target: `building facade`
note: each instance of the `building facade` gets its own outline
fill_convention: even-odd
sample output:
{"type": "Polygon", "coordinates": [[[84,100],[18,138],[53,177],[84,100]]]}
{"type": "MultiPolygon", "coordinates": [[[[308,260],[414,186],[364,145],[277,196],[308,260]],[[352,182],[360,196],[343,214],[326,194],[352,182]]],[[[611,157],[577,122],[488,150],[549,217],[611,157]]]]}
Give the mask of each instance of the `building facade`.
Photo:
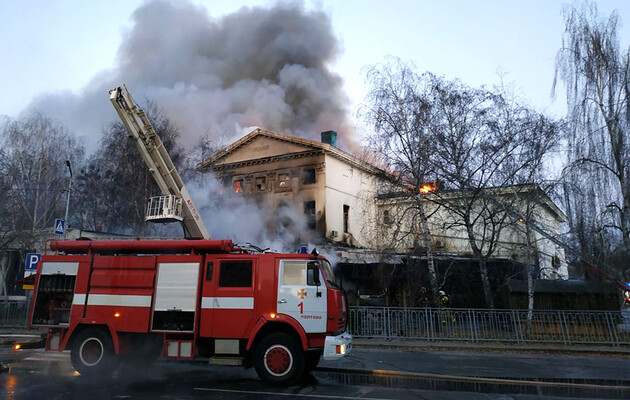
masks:
{"type": "MultiPolygon", "coordinates": [[[[321,142],[291,136],[260,129],[256,129],[196,166],[201,172],[213,172],[231,196],[244,196],[256,202],[262,212],[281,220],[284,209],[291,208],[304,218],[306,226],[318,239],[314,243],[332,248],[332,253],[351,280],[363,279],[364,283],[345,287],[351,298],[358,298],[368,291],[385,292],[381,284],[384,275],[395,284],[395,270],[405,266],[425,262],[426,247],[417,213],[418,205],[422,204],[428,219],[432,250],[445,268],[455,261],[461,270],[471,271],[476,263],[467,229],[452,209],[468,195],[454,191],[438,190],[420,195],[413,188],[397,186],[386,172],[335,147],[335,132],[323,132],[321,142]]],[[[487,251],[489,244],[493,246],[489,259],[498,271],[504,268],[536,269],[539,279],[568,279],[564,252],[559,239],[566,217],[537,185],[521,186],[484,189],[486,194],[471,202],[470,212],[481,216],[494,206],[483,203],[482,199],[493,198],[495,202],[510,205],[490,215],[489,220],[500,220],[500,229],[489,236],[488,226],[478,222],[473,227],[481,249],[487,251]]],[[[507,279],[511,272],[497,279],[497,289],[507,279]]],[[[274,230],[273,222],[268,229],[274,230]]]]}
{"type": "Polygon", "coordinates": [[[372,201],[375,197],[375,181],[380,170],[333,146],[336,133],[328,132],[329,143],[315,141],[276,133],[257,129],[198,165],[200,171],[212,171],[228,190],[235,194],[250,197],[269,213],[282,216],[284,208],[291,208],[304,215],[308,229],[313,230],[320,239],[355,247],[365,247],[369,240],[365,235],[366,220],[374,219],[376,204],[372,201]]]}

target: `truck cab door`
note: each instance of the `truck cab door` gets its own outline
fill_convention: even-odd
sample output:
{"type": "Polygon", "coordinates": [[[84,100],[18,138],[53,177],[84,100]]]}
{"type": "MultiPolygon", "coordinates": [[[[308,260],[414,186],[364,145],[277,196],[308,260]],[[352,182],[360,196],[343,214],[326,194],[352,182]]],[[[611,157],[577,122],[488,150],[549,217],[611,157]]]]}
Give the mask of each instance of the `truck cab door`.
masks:
{"type": "Polygon", "coordinates": [[[300,323],[306,333],[317,333],[326,332],[327,302],[327,288],[320,274],[318,260],[281,260],[279,267],[277,310],[278,314],[284,314],[290,316],[300,323]]]}
{"type": "Polygon", "coordinates": [[[217,257],[213,262],[212,266],[208,265],[206,269],[206,276],[210,270],[211,278],[207,278],[201,302],[202,314],[202,328],[200,332],[201,336],[219,338],[245,338],[248,327],[254,323],[254,287],[256,276],[257,259],[250,257],[237,258],[233,257],[228,259],[217,257]],[[210,318],[210,324],[206,322],[210,318]]]}

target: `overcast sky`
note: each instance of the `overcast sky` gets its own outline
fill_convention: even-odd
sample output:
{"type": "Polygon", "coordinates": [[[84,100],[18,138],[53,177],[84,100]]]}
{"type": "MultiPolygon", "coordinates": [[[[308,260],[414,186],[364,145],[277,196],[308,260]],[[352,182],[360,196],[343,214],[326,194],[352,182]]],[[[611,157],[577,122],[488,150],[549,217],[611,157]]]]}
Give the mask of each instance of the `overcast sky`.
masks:
{"type": "MultiPolygon", "coordinates": [[[[307,9],[320,9],[330,15],[334,32],[341,44],[342,50],[331,68],[343,78],[344,88],[351,100],[353,113],[364,96],[364,67],[383,61],[388,54],[414,62],[420,72],[428,71],[451,78],[459,78],[470,86],[499,84],[501,73],[505,82],[513,83],[521,96],[532,106],[555,116],[561,116],[565,112],[564,95],[561,91],[554,102],[550,97],[555,55],[560,45],[564,26],[561,10],[565,1],[547,0],[512,1],[396,0],[353,0],[335,1],[326,0],[304,2],[307,9]]],[[[116,65],[117,52],[125,33],[132,28],[131,13],[145,1],[129,0],[113,0],[98,2],[79,0],[31,0],[27,1],[4,1],[0,7],[0,34],[3,57],[0,66],[0,115],[17,116],[38,95],[68,91],[78,95],[90,88],[90,81],[105,74],[116,65]]],[[[620,30],[622,47],[627,47],[630,42],[630,1],[618,0],[597,0],[600,14],[608,15],[616,8],[624,24],[620,30]]],[[[195,4],[205,7],[209,15],[215,19],[246,6],[276,4],[269,1],[205,1],[195,0],[195,4]]]]}

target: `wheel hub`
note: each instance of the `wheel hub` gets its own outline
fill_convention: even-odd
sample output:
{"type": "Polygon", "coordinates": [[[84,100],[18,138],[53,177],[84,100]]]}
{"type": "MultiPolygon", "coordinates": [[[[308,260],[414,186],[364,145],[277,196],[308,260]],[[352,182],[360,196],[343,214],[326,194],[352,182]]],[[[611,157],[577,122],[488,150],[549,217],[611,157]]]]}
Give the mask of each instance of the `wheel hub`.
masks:
{"type": "Polygon", "coordinates": [[[272,374],[276,376],[284,375],[291,369],[293,360],[290,352],[285,346],[279,345],[274,345],[267,350],[265,354],[265,366],[268,371],[272,374]]]}
{"type": "Polygon", "coordinates": [[[103,355],[103,346],[99,339],[94,338],[90,338],[83,342],[81,346],[80,352],[80,356],[82,363],[88,366],[92,366],[97,364],[101,359],[103,355]]]}

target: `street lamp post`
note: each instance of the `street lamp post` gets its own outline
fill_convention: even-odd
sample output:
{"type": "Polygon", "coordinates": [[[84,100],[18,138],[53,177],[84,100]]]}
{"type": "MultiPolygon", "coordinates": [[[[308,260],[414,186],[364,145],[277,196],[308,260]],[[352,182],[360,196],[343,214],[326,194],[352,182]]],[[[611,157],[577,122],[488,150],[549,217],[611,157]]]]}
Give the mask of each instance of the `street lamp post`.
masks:
{"type": "Polygon", "coordinates": [[[67,192],[67,197],[65,215],[65,219],[64,217],[65,224],[64,239],[66,239],[69,225],[68,222],[68,217],[70,198],[72,188],[73,178],[72,168],[71,163],[69,159],[68,158],[65,162],[67,167],[68,167],[70,175],[69,186],[67,192]]]}

